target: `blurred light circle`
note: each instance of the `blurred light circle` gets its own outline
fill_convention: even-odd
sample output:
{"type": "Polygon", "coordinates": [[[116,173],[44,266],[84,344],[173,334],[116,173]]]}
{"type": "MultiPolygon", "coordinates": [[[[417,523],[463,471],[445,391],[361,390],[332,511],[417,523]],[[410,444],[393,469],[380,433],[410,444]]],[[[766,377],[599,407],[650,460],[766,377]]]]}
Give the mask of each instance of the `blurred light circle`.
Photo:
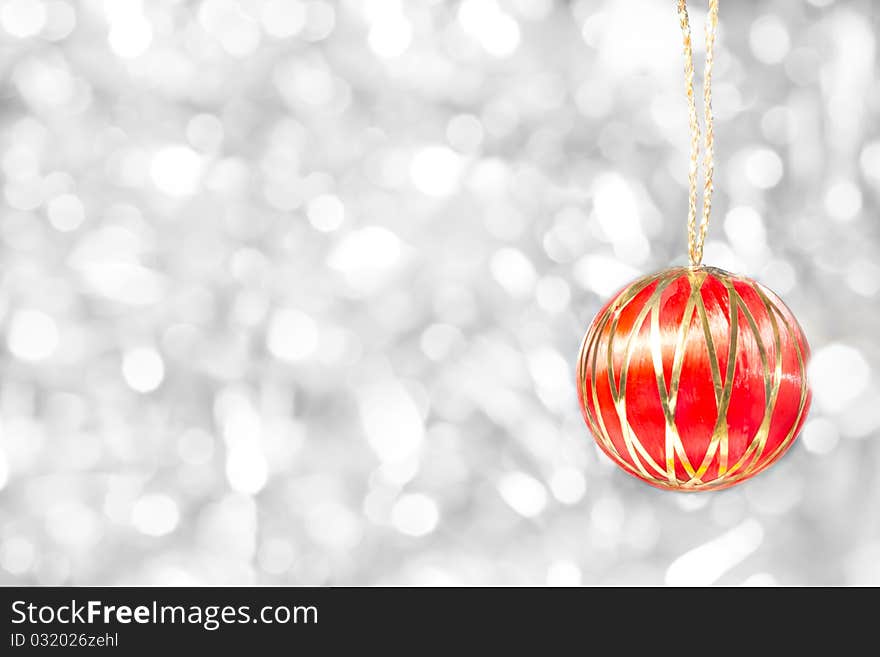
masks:
{"type": "Polygon", "coordinates": [[[480,42],[489,54],[498,57],[506,57],[515,52],[520,42],[520,28],[518,22],[507,14],[499,13],[495,19],[493,27],[482,34],[480,42]]]}
{"type": "Polygon", "coordinates": [[[463,165],[462,158],[447,146],[426,146],[416,152],[412,159],[410,166],[410,178],[417,189],[428,196],[440,197],[449,196],[457,190],[463,165]]]}
{"type": "Polygon", "coordinates": [[[875,181],[880,181],[880,141],[873,141],[865,145],[860,155],[860,165],[865,176],[875,181]]]}
{"type": "Polygon", "coordinates": [[[858,186],[851,180],[840,180],[831,184],[825,192],[824,205],[827,213],[834,219],[841,222],[850,221],[858,216],[862,208],[862,193],[858,186]]]}
{"type": "Polygon", "coordinates": [[[403,248],[403,244],[396,234],[386,228],[379,226],[368,226],[359,230],[348,233],[339,241],[327,257],[327,265],[343,275],[348,285],[354,290],[361,293],[367,293],[378,288],[388,279],[401,259],[403,248]]]}
{"type": "Polygon", "coordinates": [[[693,512],[704,508],[708,505],[710,500],[708,496],[694,495],[682,495],[680,496],[676,496],[675,503],[679,508],[687,512],[693,512]]]}
{"type": "Polygon", "coordinates": [[[78,90],[82,89],[81,83],[76,80],[65,60],[36,57],[25,57],[15,62],[11,77],[23,99],[30,104],[45,108],[56,108],[69,107],[74,100],[78,90]]]}
{"type": "Polygon", "coordinates": [[[127,15],[120,12],[111,22],[107,38],[110,48],[118,55],[123,58],[134,58],[146,53],[152,41],[153,35],[152,25],[141,15],[133,12],[127,15]]]}
{"type": "Polygon", "coordinates": [[[36,552],[34,544],[23,536],[14,535],[5,539],[0,545],[0,567],[14,575],[23,575],[29,571],[35,563],[36,557],[36,552]]]}
{"type": "Polygon", "coordinates": [[[31,361],[39,361],[50,357],[55,351],[59,343],[59,333],[57,325],[54,319],[46,313],[36,310],[19,310],[14,313],[8,329],[7,338],[7,345],[11,353],[22,360],[31,361]]]}
{"type": "Polygon", "coordinates": [[[368,43],[371,49],[379,56],[385,58],[398,57],[406,51],[412,40],[413,32],[411,23],[402,15],[393,12],[372,23],[368,35],[368,43]]]}
{"type": "Polygon", "coordinates": [[[772,259],[764,267],[761,274],[761,280],[771,289],[778,294],[785,294],[794,288],[797,282],[797,274],[793,266],[785,260],[777,259],[772,259]]]}
{"type": "Polygon", "coordinates": [[[243,6],[233,0],[203,0],[199,8],[198,15],[202,27],[217,40],[224,51],[235,57],[243,57],[251,54],[258,48],[260,41],[260,29],[257,22],[247,13],[243,10],[243,6]]]}
{"type": "Polygon", "coordinates": [[[269,472],[266,457],[260,446],[253,441],[260,439],[258,435],[252,436],[247,440],[238,440],[229,446],[226,458],[226,476],[230,486],[235,491],[249,495],[254,495],[263,489],[268,481],[269,472]]]}
{"type": "Polygon", "coordinates": [[[536,288],[536,299],[539,306],[548,313],[558,313],[562,312],[568,308],[571,298],[571,291],[568,282],[563,278],[556,276],[544,276],[538,282],[536,288]]]}
{"type": "Polygon", "coordinates": [[[76,196],[72,194],[61,194],[48,202],[47,207],[47,215],[52,226],[56,229],[63,232],[67,232],[75,230],[82,224],[85,219],[85,209],[81,200],[76,196]]]}
{"type": "Polygon", "coordinates": [[[785,23],[777,15],[765,15],[755,20],[750,28],[749,37],[749,42],[752,52],[759,61],[768,64],[778,64],[785,58],[790,48],[790,37],[785,23]]]}
{"type": "Polygon", "coordinates": [[[820,455],[824,455],[829,453],[834,450],[838,443],[840,438],[836,425],[826,418],[819,417],[806,422],[802,430],[800,439],[807,451],[820,455]]]}
{"type": "Polygon", "coordinates": [[[880,290],[880,265],[873,261],[863,258],[852,260],[848,266],[846,272],[846,280],[847,284],[853,291],[862,296],[867,297],[875,297],[880,290]]]}
{"type": "Polygon", "coordinates": [[[871,368],[859,350],[848,345],[839,343],[831,343],[819,349],[813,354],[809,367],[809,377],[815,401],[820,408],[829,412],[837,412],[843,410],[867,388],[871,375],[871,368]]]}
{"type": "Polygon", "coordinates": [[[270,36],[281,39],[295,36],[304,28],[307,18],[306,4],[299,0],[269,0],[263,4],[260,16],[262,27],[270,36]]]}
{"type": "Polygon", "coordinates": [[[511,247],[503,247],[494,253],[490,262],[490,270],[493,277],[496,281],[512,298],[523,298],[531,294],[534,289],[536,281],[536,273],[534,265],[521,251],[511,247]]]}
{"type": "Polygon", "coordinates": [[[164,378],[165,372],[164,362],[158,352],[151,347],[138,347],[126,351],[123,357],[122,368],[123,376],[128,386],[136,392],[147,393],[156,390],[161,384],[164,378]]]}
{"type": "Polygon", "coordinates": [[[441,361],[447,357],[455,344],[463,340],[462,332],[456,327],[448,324],[432,324],[423,331],[420,340],[420,345],[424,354],[433,361],[441,361]]]}
{"type": "Polygon", "coordinates": [[[180,515],[177,504],[170,496],[162,494],[148,494],[139,498],[132,507],[131,519],[133,526],[140,532],[149,536],[159,537],[170,533],[178,526],[180,515]]]}
{"type": "Polygon", "coordinates": [[[501,496],[508,505],[517,513],[528,518],[537,516],[545,509],[547,502],[547,493],[543,485],[535,478],[523,472],[513,471],[503,475],[498,482],[498,489],[501,496]]]}
{"type": "Polygon", "coordinates": [[[6,32],[12,36],[20,38],[28,38],[36,35],[42,30],[47,18],[46,8],[43,2],[39,0],[8,0],[0,9],[0,24],[6,32]]]}
{"type": "Polygon", "coordinates": [[[154,154],[151,160],[149,172],[153,182],[158,189],[169,196],[178,197],[184,197],[192,195],[198,190],[201,171],[201,158],[191,147],[180,145],[173,145],[162,148],[154,154]]]}
{"type": "Polygon", "coordinates": [[[317,323],[310,316],[296,309],[279,309],[273,313],[269,323],[266,338],[267,348],[272,355],[282,360],[293,362],[302,360],[311,356],[317,350],[319,334],[317,323]]]}
{"type": "Polygon", "coordinates": [[[76,12],[65,0],[52,0],[46,4],[47,14],[47,20],[42,32],[42,36],[49,41],[59,41],[65,38],[71,34],[75,28],[77,23],[76,12]]]}
{"type": "Polygon", "coordinates": [[[53,171],[45,176],[42,180],[44,196],[49,199],[62,194],[71,193],[75,190],[76,184],[74,179],[69,173],[62,171],[53,171]]]}
{"type": "Polygon", "coordinates": [[[375,167],[370,166],[365,174],[377,185],[391,189],[398,188],[406,184],[409,176],[410,157],[401,149],[389,149],[375,154],[375,167]]]}
{"type": "Polygon", "coordinates": [[[645,261],[650,254],[650,245],[642,227],[639,205],[632,185],[620,175],[614,172],[598,174],[592,185],[594,210],[594,214],[605,238],[613,244],[615,254],[618,259],[629,264],[639,264],[645,261]]]}
{"type": "Polygon", "coordinates": [[[737,206],[728,211],[724,220],[724,230],[731,244],[740,252],[753,253],[758,253],[766,247],[766,231],[761,215],[751,206],[737,206]]]}
{"type": "Polygon", "coordinates": [[[439,521],[439,513],[437,505],[433,499],[423,494],[416,493],[402,495],[395,503],[391,511],[391,521],[394,527],[403,534],[416,537],[424,536],[434,531],[439,521]]]}
{"type": "Polygon", "coordinates": [[[306,25],[303,34],[304,38],[309,41],[314,42],[320,41],[327,38],[334,30],[336,23],[336,13],[334,7],[329,3],[322,0],[310,0],[306,5],[306,25]]]}
{"type": "Polygon", "coordinates": [[[547,406],[565,408],[570,401],[570,397],[573,393],[569,383],[571,371],[568,361],[554,348],[547,346],[543,346],[530,350],[526,355],[526,359],[528,370],[534,382],[539,397],[547,406]]]}
{"type": "Polygon", "coordinates": [[[577,503],[584,497],[586,490],[586,481],[581,471],[572,467],[563,467],[556,470],[553,474],[550,481],[550,489],[556,499],[564,504],[572,505],[577,503]]]}
{"type": "Polygon", "coordinates": [[[309,221],[314,228],[322,232],[331,232],[337,230],[343,223],[345,216],[345,208],[341,200],[336,196],[332,194],[322,194],[309,201],[306,212],[309,221]]]}
{"type": "Polygon", "coordinates": [[[583,288],[591,290],[601,297],[608,297],[639,275],[639,270],[619,261],[615,258],[602,254],[583,256],[574,266],[574,277],[583,288]]]}
{"type": "Polygon", "coordinates": [[[751,184],[760,189],[769,189],[778,185],[782,178],[784,172],[782,160],[776,152],[768,148],[757,148],[747,155],[745,162],[745,171],[746,177],[751,184]]]}
{"type": "Polygon", "coordinates": [[[788,106],[782,105],[772,107],[765,112],[761,118],[761,131],[764,137],[775,144],[782,145],[790,143],[797,136],[798,124],[798,113],[788,106]]]}
{"type": "Polygon", "coordinates": [[[501,10],[496,0],[464,0],[459,7],[458,14],[458,20],[464,32],[479,42],[486,52],[497,57],[505,57],[514,53],[519,45],[521,36],[518,22],[508,14],[501,10]]]}
{"type": "Polygon", "coordinates": [[[402,487],[410,481],[418,474],[420,463],[419,458],[417,454],[412,454],[405,458],[398,460],[383,463],[377,470],[381,477],[382,481],[394,486],[402,487]]]}
{"type": "Polygon", "coordinates": [[[425,427],[422,414],[408,390],[394,380],[370,384],[358,391],[358,402],[363,429],[367,442],[383,463],[393,463],[405,461],[419,451],[425,436],[425,427]]]}

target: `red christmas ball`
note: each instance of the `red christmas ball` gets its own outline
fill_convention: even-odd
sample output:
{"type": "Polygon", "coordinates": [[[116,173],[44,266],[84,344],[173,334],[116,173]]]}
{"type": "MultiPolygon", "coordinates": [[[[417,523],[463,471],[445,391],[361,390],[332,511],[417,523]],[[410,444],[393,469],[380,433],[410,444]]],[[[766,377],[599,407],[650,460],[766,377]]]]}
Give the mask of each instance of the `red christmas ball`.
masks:
{"type": "Polygon", "coordinates": [[[586,421],[600,448],[625,471],[657,487],[686,491],[723,489],[753,476],[779,459],[792,444],[808,413],[811,398],[806,375],[810,347],[794,315],[774,293],[753,280],[710,267],[678,267],[638,279],[619,292],[595,317],[582,343],[577,373],[579,401],[586,421]]]}

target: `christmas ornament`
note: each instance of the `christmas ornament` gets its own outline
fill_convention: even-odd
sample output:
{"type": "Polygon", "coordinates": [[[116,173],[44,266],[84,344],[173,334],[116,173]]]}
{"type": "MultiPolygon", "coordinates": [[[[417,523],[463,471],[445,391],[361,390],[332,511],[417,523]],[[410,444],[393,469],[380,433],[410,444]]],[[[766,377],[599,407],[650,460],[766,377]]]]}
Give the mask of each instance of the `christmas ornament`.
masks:
{"type": "Polygon", "coordinates": [[[711,105],[711,79],[718,1],[710,0],[706,32],[706,60],[704,78],[704,117],[706,131],[703,155],[705,176],[702,217],[698,228],[696,220],[696,196],[700,135],[693,90],[694,69],[686,2],[679,0],[678,7],[684,39],[685,73],[691,135],[688,230],[690,266],[670,269],[635,280],[607,303],[593,321],[583,341],[577,371],[579,401],[587,424],[601,449],[624,470],[655,486],[677,490],[719,490],[743,481],[774,463],[792,444],[809,411],[810,397],[806,375],[809,347],[798,321],[777,295],[755,281],[701,264],[713,189],[713,131],[711,105]]]}

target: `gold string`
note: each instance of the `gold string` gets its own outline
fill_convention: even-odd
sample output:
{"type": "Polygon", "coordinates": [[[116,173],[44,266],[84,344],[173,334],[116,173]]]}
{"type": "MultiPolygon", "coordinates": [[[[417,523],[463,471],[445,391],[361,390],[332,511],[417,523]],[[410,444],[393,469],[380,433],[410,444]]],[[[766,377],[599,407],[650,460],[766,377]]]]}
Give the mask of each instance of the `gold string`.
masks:
{"type": "Polygon", "coordinates": [[[714,133],[711,89],[715,36],[717,28],[719,0],[709,0],[708,12],[705,29],[706,47],[706,56],[704,72],[704,106],[705,140],[703,155],[703,162],[705,178],[703,192],[702,218],[697,227],[697,180],[699,168],[701,132],[697,115],[694,87],[694,67],[690,25],[687,8],[686,0],[678,0],[678,12],[683,36],[684,66],[690,133],[689,201],[688,206],[688,249],[690,264],[693,268],[701,264],[704,246],[712,205],[714,166],[714,133]]]}

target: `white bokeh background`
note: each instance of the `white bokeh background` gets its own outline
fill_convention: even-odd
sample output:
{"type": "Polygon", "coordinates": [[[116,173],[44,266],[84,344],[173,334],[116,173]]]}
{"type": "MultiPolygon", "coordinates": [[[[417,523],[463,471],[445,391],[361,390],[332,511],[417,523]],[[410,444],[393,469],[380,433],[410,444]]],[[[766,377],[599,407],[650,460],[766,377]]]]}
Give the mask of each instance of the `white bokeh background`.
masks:
{"type": "MultiPolygon", "coordinates": [[[[0,584],[880,584],[880,350],[880,237],[876,216],[880,195],[880,90],[876,74],[878,9],[866,0],[722,2],[715,79],[717,194],[705,262],[755,277],[781,294],[798,316],[813,346],[814,409],[797,444],[776,467],[740,487],[718,493],[679,495],[652,489],[625,475],[598,453],[576,407],[574,369],[580,338],[605,297],[633,277],[685,260],[687,136],[679,26],[672,0],[462,0],[201,0],[3,0],[0,4],[0,331],[0,584]]],[[[697,66],[701,70],[703,3],[692,0],[697,66]]]]}

